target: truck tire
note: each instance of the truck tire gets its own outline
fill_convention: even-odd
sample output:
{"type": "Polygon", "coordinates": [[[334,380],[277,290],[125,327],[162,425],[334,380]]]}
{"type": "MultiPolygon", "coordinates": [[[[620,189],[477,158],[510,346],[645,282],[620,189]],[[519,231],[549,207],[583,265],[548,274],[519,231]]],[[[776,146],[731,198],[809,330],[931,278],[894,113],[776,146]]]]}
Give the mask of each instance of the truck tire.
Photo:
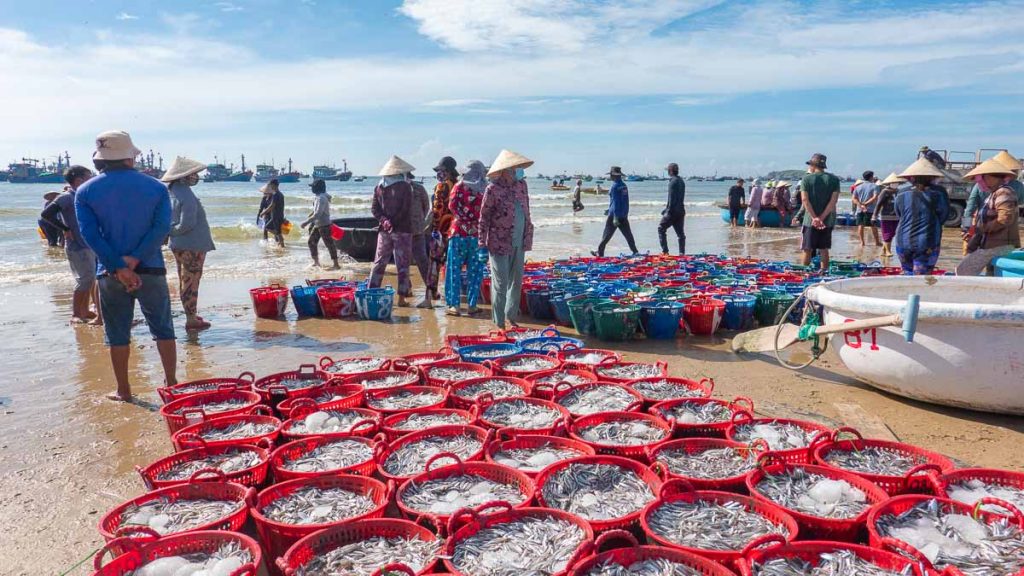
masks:
{"type": "Polygon", "coordinates": [[[965,213],[965,204],[955,201],[950,203],[950,210],[949,215],[945,223],[945,227],[955,228],[960,227],[965,213]]]}

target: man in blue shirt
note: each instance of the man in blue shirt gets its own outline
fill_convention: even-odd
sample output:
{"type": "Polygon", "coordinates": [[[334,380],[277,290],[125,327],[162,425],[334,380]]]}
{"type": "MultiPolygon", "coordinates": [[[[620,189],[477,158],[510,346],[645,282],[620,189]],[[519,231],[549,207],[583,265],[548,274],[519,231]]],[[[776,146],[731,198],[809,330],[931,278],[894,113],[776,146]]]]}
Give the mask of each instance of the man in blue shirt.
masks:
{"type": "Polygon", "coordinates": [[[135,158],[140,152],[125,131],[109,131],[98,135],[93,158],[101,174],[85,183],[76,193],[75,208],[81,238],[96,254],[98,261],[97,270],[106,337],[118,391],[107,398],[128,402],[133,399],[128,376],[129,347],[135,306],[138,302],[157,346],[163,367],[166,385],[176,384],[176,351],[165,265],[161,247],[171,228],[171,205],[166,187],[158,181],[134,170],[135,158]]]}
{"type": "Polygon", "coordinates": [[[621,231],[627,242],[632,254],[638,253],[628,220],[629,206],[628,188],[622,180],[623,176],[620,166],[612,166],[608,176],[613,182],[609,191],[609,205],[606,223],[602,239],[597,250],[592,252],[593,256],[604,257],[605,248],[617,229],[621,231]]]}
{"type": "Polygon", "coordinates": [[[873,223],[874,208],[881,191],[875,180],[874,172],[869,170],[862,174],[863,182],[856,186],[853,192],[853,205],[856,211],[856,221],[858,228],[858,233],[861,246],[865,246],[865,228],[870,226],[876,246],[882,246],[878,229],[873,223]]]}

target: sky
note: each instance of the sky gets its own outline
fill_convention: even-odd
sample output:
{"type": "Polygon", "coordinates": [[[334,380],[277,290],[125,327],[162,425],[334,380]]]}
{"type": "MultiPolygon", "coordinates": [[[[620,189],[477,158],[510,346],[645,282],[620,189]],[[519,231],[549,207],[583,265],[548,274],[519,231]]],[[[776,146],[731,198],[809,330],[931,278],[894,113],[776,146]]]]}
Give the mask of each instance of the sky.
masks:
{"type": "Polygon", "coordinates": [[[919,146],[971,152],[979,148],[1006,148],[1024,155],[1024,36],[1018,23],[1024,0],[949,2],[899,0],[811,1],[793,0],[240,0],[222,1],[0,0],[0,165],[26,156],[51,158],[66,149],[77,163],[88,160],[95,135],[106,129],[127,129],[139,148],[206,161],[285,164],[290,156],[304,172],[319,163],[348,164],[356,174],[375,174],[391,154],[400,155],[426,173],[444,155],[489,162],[505,147],[536,160],[532,172],[601,173],[613,164],[635,173],[660,173],[668,161],[679,163],[684,174],[757,175],[776,169],[801,168],[813,152],[827,153],[832,171],[852,175],[868,169],[884,174],[911,163],[919,146]]]}

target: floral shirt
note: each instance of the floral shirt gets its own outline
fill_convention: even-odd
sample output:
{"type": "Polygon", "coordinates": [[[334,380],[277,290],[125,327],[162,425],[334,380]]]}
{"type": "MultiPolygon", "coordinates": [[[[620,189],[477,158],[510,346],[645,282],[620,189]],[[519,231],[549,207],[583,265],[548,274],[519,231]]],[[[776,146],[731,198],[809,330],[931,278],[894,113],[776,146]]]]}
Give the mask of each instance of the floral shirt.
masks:
{"type": "Polygon", "coordinates": [[[520,204],[525,214],[525,225],[522,244],[524,252],[532,250],[534,226],[531,219],[527,186],[525,182],[503,178],[488,185],[483,196],[479,225],[480,244],[494,254],[508,255],[513,253],[512,233],[515,226],[516,204],[520,204]]]}
{"type": "Polygon", "coordinates": [[[448,237],[448,232],[453,216],[449,206],[450,194],[455,182],[450,180],[444,180],[438,182],[434,190],[432,212],[433,216],[432,221],[434,230],[439,232],[444,238],[448,237]]]}
{"type": "Polygon", "coordinates": [[[452,189],[449,204],[449,208],[454,217],[448,237],[474,237],[478,235],[481,206],[484,194],[475,192],[461,181],[452,189]]]}

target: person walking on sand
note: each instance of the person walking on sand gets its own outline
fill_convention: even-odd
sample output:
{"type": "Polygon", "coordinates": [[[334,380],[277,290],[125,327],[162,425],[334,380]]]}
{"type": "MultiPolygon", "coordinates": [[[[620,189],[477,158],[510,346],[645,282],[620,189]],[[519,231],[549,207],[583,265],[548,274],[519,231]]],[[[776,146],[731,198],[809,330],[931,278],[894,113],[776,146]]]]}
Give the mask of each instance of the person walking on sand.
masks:
{"type": "Polygon", "coordinates": [[[102,314],[100,309],[98,291],[96,280],[96,255],[84,242],[81,238],[74,208],[76,192],[83,184],[93,176],[92,171],[83,166],[76,165],[68,168],[63,175],[67,183],[66,192],[45,207],[40,216],[42,220],[59,230],[65,239],[64,245],[68,262],[75,281],[72,299],[72,322],[102,325],[102,314]],[[95,307],[95,312],[90,311],[90,299],[95,307]]]}
{"type": "Polygon", "coordinates": [[[747,209],[744,216],[746,228],[760,228],[759,214],[763,198],[764,189],[761,186],[760,179],[755,178],[752,183],[747,209]]]}
{"type": "Polygon", "coordinates": [[[975,216],[973,223],[965,237],[969,252],[956,268],[956,275],[961,276],[976,276],[986,272],[992,276],[992,261],[1008,253],[1021,246],[1019,227],[1019,205],[1016,191],[1011,188],[1009,184],[1016,179],[1016,174],[1010,168],[994,159],[989,159],[964,176],[965,181],[974,181],[988,196],[975,216]]]}
{"type": "Polygon", "coordinates": [[[597,250],[591,252],[593,256],[603,257],[607,245],[613,236],[616,230],[620,230],[625,238],[632,254],[636,256],[638,252],[628,219],[629,205],[628,187],[623,181],[623,174],[620,167],[612,166],[607,176],[613,181],[609,193],[609,207],[607,211],[607,218],[603,235],[597,250]]]}
{"type": "Polygon", "coordinates": [[[478,313],[477,307],[483,270],[480,262],[478,236],[481,207],[485,190],[487,185],[486,176],[487,168],[478,160],[471,160],[451,193],[449,208],[454,217],[450,230],[446,268],[445,295],[448,315],[460,316],[462,281],[466,281],[468,314],[472,316],[478,313]]]}
{"type": "Polygon", "coordinates": [[[735,229],[738,225],[739,219],[746,195],[743,179],[739,179],[728,191],[728,205],[730,221],[730,226],[735,229]]]}
{"type": "Polygon", "coordinates": [[[899,219],[895,211],[895,198],[898,191],[898,186],[905,181],[900,178],[893,172],[881,183],[882,190],[876,203],[872,219],[877,219],[880,224],[882,244],[882,257],[893,257],[892,243],[899,219]]]}
{"type": "Polygon", "coordinates": [[[179,295],[186,317],[185,330],[202,330],[210,327],[211,323],[198,315],[198,295],[207,253],[215,248],[205,210],[191,188],[199,183],[199,173],[205,170],[206,166],[200,162],[179,156],[160,180],[168,185],[172,210],[169,246],[176,260],[179,280],[179,295]]]}
{"type": "Polygon", "coordinates": [[[161,246],[171,229],[171,201],[166,187],[158,181],[134,170],[135,157],[142,152],[133,144],[128,132],[108,131],[97,136],[94,157],[102,166],[102,173],[81,186],[75,194],[75,209],[82,240],[97,254],[100,297],[106,338],[118,390],[107,398],[128,402],[133,399],[128,374],[131,334],[135,305],[139,304],[159,353],[167,386],[176,384],[176,344],[166,272],[161,246]]]}
{"type": "Polygon", "coordinates": [[[447,256],[449,230],[453,217],[449,207],[451,191],[458,179],[457,164],[454,158],[445,155],[434,168],[437,180],[433,194],[432,209],[432,220],[433,232],[431,236],[432,244],[430,252],[432,261],[429,288],[432,299],[440,299],[438,285],[441,269],[445,264],[447,256]]]}
{"type": "Polygon", "coordinates": [[[432,215],[430,197],[424,186],[415,180],[414,173],[410,172],[405,175],[412,189],[412,199],[409,205],[410,219],[412,229],[411,242],[412,260],[416,265],[425,288],[424,298],[417,304],[418,308],[428,309],[433,307],[432,293],[429,287],[431,271],[431,263],[429,252],[432,224],[432,215]]]}
{"type": "Polygon", "coordinates": [[[304,222],[300,226],[309,229],[309,236],[308,245],[314,266],[321,267],[317,245],[322,240],[328,251],[333,264],[331,270],[340,270],[337,251],[331,232],[331,222],[330,207],[331,197],[326,190],[326,182],[321,179],[316,179],[309,185],[314,196],[313,210],[304,222]]]}
{"type": "MultiPolygon", "coordinates": [[[[840,193],[840,181],[838,177],[825,171],[827,167],[827,158],[824,154],[816,153],[806,163],[810,169],[801,182],[801,203],[805,211],[802,226],[802,236],[803,266],[809,266],[816,250],[820,260],[820,272],[825,273],[829,270],[833,230],[836,219],[835,209],[840,193]]],[[[783,208],[779,204],[777,195],[776,203],[781,217],[783,208]]]]}
{"type": "Polygon", "coordinates": [[[379,172],[381,180],[375,188],[371,208],[372,215],[378,220],[379,226],[377,246],[369,280],[369,287],[377,289],[381,286],[385,270],[389,261],[393,258],[397,269],[398,285],[398,306],[405,307],[409,305],[408,299],[412,294],[410,275],[410,262],[412,255],[412,225],[409,207],[413,197],[413,190],[405,175],[415,170],[413,166],[396,156],[392,156],[379,172]]]}
{"type": "Polygon", "coordinates": [[[669,175],[668,194],[666,205],[662,212],[662,218],[658,227],[658,233],[660,245],[663,254],[669,254],[667,239],[667,229],[672,228],[677,236],[679,255],[685,254],[685,246],[686,240],[684,224],[685,220],[685,183],[679,175],[679,168],[677,163],[670,163],[666,168],[669,175]]]}
{"type": "Polygon", "coordinates": [[[284,222],[284,197],[279,188],[279,180],[275,178],[270,180],[259,189],[262,195],[258,216],[258,221],[262,221],[263,229],[263,239],[268,240],[268,234],[273,234],[275,241],[282,249],[284,245],[282,229],[284,222]]]}
{"type": "Polygon", "coordinates": [[[578,178],[572,192],[572,203],[573,213],[581,212],[584,208],[581,198],[582,196],[582,190],[583,180],[578,178]]]}
{"type": "Polygon", "coordinates": [[[506,322],[517,327],[520,299],[525,263],[525,253],[532,250],[534,229],[531,218],[527,184],[525,180],[525,168],[532,165],[533,161],[517,153],[503,149],[495,159],[486,175],[492,182],[486,186],[482,201],[479,224],[479,242],[488,253],[492,284],[492,320],[499,329],[505,329],[506,322]]]}
{"type": "Polygon", "coordinates": [[[919,158],[898,176],[909,182],[900,189],[894,203],[895,212],[899,220],[894,241],[896,254],[906,275],[928,275],[933,271],[939,256],[942,236],[942,228],[949,214],[949,200],[946,190],[934,182],[945,175],[926,158],[919,158]]]}
{"type": "Polygon", "coordinates": [[[873,222],[875,207],[879,197],[881,189],[875,182],[875,176],[873,171],[869,170],[862,174],[863,181],[853,191],[852,198],[853,206],[856,212],[856,220],[860,245],[865,247],[865,229],[870,227],[876,246],[882,246],[878,229],[873,222]]]}

